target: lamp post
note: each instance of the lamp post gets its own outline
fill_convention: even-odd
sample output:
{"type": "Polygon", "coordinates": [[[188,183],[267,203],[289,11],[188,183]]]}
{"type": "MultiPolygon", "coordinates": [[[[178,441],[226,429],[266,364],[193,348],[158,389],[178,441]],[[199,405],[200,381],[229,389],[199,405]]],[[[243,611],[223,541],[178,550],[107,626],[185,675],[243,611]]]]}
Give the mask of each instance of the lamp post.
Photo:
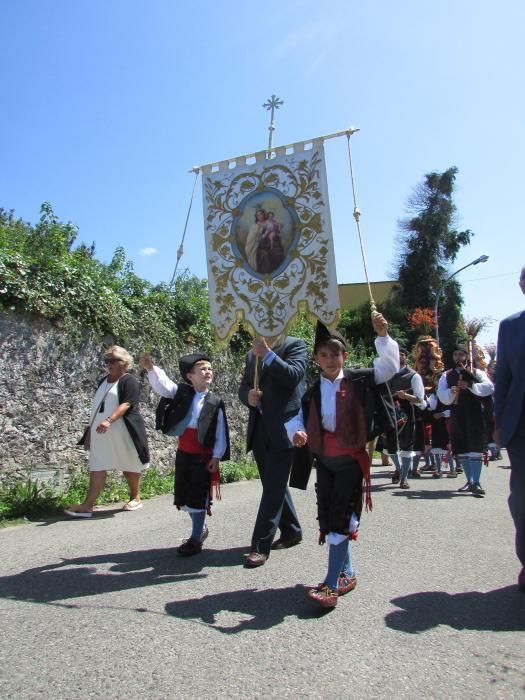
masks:
{"type": "Polygon", "coordinates": [[[465,269],[471,266],[486,262],[490,258],[486,255],[481,255],[481,256],[464,266],[454,272],[446,279],[441,287],[437,293],[436,298],[434,310],[435,326],[435,335],[436,341],[439,347],[439,334],[438,311],[439,301],[442,294],[447,284],[452,278],[465,269]]]}

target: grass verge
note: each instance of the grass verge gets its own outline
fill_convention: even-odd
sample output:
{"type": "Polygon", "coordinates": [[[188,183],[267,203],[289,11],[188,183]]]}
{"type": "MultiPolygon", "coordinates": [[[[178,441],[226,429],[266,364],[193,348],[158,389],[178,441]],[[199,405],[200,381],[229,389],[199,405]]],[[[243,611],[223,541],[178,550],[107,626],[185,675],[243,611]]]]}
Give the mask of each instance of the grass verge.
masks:
{"type": "MultiPolygon", "coordinates": [[[[42,484],[30,475],[25,478],[18,476],[7,476],[0,485],[0,527],[22,523],[28,520],[59,514],[66,506],[82,502],[87,491],[89,480],[88,469],[75,470],[71,469],[60,487],[57,482],[42,484]]],[[[157,495],[167,494],[173,491],[174,471],[161,472],[151,466],[146,472],[141,482],[141,498],[147,499],[157,495]]],[[[258,478],[258,472],[254,461],[247,457],[243,462],[229,461],[221,465],[221,483],[227,483],[258,478]]],[[[106,485],[97,500],[97,505],[108,504],[125,501],[129,498],[126,482],[120,473],[108,472],[106,485]]]]}

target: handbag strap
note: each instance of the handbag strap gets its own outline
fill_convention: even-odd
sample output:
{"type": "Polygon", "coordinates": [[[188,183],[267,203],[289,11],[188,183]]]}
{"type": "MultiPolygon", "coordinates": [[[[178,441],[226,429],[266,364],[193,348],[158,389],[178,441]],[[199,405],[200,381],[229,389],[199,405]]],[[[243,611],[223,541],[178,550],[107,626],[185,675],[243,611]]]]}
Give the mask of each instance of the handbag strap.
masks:
{"type": "Polygon", "coordinates": [[[108,387],[98,405],[94,413],[93,414],[91,421],[89,425],[89,428],[91,428],[93,424],[97,414],[99,411],[100,407],[103,403],[105,399],[112,387],[118,385],[119,380],[116,381],[118,382],[113,383],[108,387]]]}

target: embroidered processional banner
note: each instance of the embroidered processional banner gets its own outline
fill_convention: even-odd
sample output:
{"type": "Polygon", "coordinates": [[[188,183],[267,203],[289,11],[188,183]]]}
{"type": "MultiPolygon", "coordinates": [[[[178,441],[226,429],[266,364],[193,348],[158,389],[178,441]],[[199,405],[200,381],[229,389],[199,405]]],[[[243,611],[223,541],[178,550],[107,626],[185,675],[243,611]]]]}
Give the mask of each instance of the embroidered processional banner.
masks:
{"type": "Polygon", "coordinates": [[[235,159],[234,167],[227,160],[214,171],[210,165],[203,168],[203,192],[211,319],[218,341],[227,342],[241,323],[254,335],[274,337],[285,334],[299,312],[303,311],[330,327],[338,320],[339,302],[322,140],[314,141],[311,149],[304,149],[304,144],[294,145],[292,154],[277,148],[274,157],[267,159],[264,152],[255,155],[252,165],[235,159]]]}

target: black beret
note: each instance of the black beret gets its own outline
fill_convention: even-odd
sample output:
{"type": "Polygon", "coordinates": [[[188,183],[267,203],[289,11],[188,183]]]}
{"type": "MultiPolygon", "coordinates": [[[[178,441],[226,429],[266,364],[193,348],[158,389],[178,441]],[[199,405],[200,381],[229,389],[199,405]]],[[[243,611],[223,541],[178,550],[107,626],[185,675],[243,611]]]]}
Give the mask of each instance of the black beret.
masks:
{"type": "Polygon", "coordinates": [[[180,372],[184,380],[186,380],[186,374],[190,372],[195,364],[200,361],[210,361],[209,356],[203,353],[194,353],[183,356],[179,359],[179,366],[180,372]]]}
{"type": "Polygon", "coordinates": [[[314,344],[314,352],[316,352],[318,347],[323,344],[331,340],[336,340],[340,342],[346,350],[346,341],[344,337],[336,331],[332,331],[327,328],[321,321],[317,321],[315,337],[314,344]]]}

